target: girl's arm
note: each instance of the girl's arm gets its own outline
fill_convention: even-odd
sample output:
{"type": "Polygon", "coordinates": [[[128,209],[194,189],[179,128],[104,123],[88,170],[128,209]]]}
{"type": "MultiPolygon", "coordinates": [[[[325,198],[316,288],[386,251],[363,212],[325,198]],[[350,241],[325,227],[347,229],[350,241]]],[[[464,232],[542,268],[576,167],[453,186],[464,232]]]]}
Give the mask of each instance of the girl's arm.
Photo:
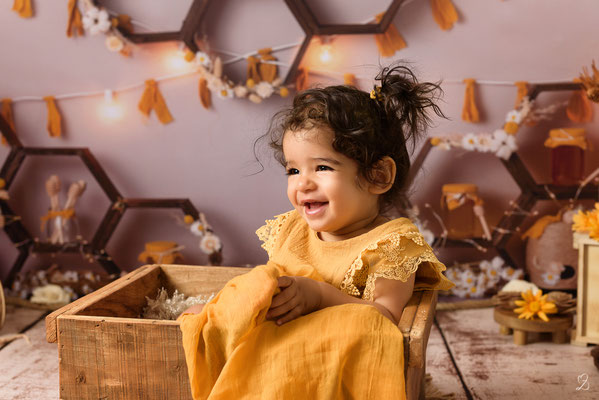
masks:
{"type": "Polygon", "coordinates": [[[267,315],[267,319],[275,320],[279,325],[314,311],[337,305],[352,303],[372,305],[380,311],[382,315],[390,319],[394,324],[398,324],[403,310],[413,292],[415,274],[412,274],[406,282],[382,278],[378,278],[375,283],[374,301],[363,300],[344,293],[328,283],[315,281],[309,278],[284,276],[279,278],[280,293],[274,297],[267,315]]]}

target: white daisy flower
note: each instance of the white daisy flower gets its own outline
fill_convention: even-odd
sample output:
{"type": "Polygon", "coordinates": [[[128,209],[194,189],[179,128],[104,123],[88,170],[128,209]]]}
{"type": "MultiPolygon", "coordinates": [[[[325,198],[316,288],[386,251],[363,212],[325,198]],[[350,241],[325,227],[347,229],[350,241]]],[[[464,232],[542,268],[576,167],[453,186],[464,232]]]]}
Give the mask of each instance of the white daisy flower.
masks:
{"type": "Polygon", "coordinates": [[[237,98],[244,98],[248,95],[249,91],[247,87],[246,86],[238,85],[234,87],[233,91],[234,93],[237,98]]]}
{"type": "Polygon", "coordinates": [[[195,57],[195,61],[197,65],[201,65],[203,67],[209,70],[212,66],[212,61],[207,53],[201,51],[197,51],[195,57]]]}
{"type": "Polygon", "coordinates": [[[477,285],[469,287],[466,293],[466,298],[479,298],[483,296],[484,294],[484,289],[482,289],[478,286],[477,285]]]}
{"type": "Polygon", "coordinates": [[[190,226],[190,230],[194,235],[199,236],[203,236],[205,232],[205,228],[203,224],[198,220],[195,220],[190,226]]]}
{"type": "Polygon", "coordinates": [[[546,272],[541,275],[541,279],[542,278],[544,283],[550,286],[555,286],[558,282],[560,280],[560,276],[557,274],[550,272],[546,272]]]}
{"type": "Polygon", "coordinates": [[[234,93],[233,89],[229,86],[225,84],[224,83],[221,87],[216,90],[217,95],[222,99],[229,99],[234,97],[234,93]]]}
{"type": "Polygon", "coordinates": [[[499,256],[495,256],[491,261],[492,266],[495,268],[499,269],[504,266],[504,260],[499,256]]]}
{"type": "Polygon", "coordinates": [[[219,251],[221,248],[221,244],[220,239],[216,236],[212,234],[207,234],[201,239],[200,244],[200,248],[204,253],[209,254],[219,251]]]}
{"type": "Polygon", "coordinates": [[[475,275],[474,274],[471,270],[468,269],[461,272],[459,278],[463,286],[468,287],[475,285],[476,279],[475,275]]]}
{"type": "Polygon", "coordinates": [[[96,277],[94,275],[92,271],[88,271],[84,273],[83,277],[88,280],[92,282],[94,282],[96,281],[96,277]]]}
{"type": "Polygon", "coordinates": [[[477,140],[475,144],[475,147],[477,151],[482,152],[487,152],[491,151],[491,135],[487,134],[478,134],[477,136],[477,140]]]}
{"type": "Polygon", "coordinates": [[[82,23],[84,28],[89,34],[94,35],[101,33],[105,33],[111,28],[111,24],[108,12],[106,10],[95,7],[90,7],[85,13],[82,19],[82,23]]]}
{"type": "Polygon", "coordinates": [[[502,279],[503,279],[509,282],[510,281],[514,279],[520,279],[523,275],[523,274],[522,270],[517,270],[511,267],[507,267],[502,269],[500,274],[502,279]]]}
{"type": "Polygon", "coordinates": [[[488,280],[489,286],[490,287],[492,287],[500,280],[501,276],[501,270],[502,270],[501,266],[497,266],[492,263],[489,263],[489,268],[487,268],[484,272],[484,273],[488,280]]]}
{"type": "Polygon", "coordinates": [[[492,265],[491,262],[487,260],[484,260],[479,263],[479,266],[482,271],[487,271],[490,267],[491,269],[492,265]]]}
{"type": "Polygon", "coordinates": [[[467,133],[462,137],[461,141],[461,145],[463,149],[470,151],[472,151],[476,149],[477,139],[476,135],[473,133],[467,133]]]}
{"type": "Polygon", "coordinates": [[[262,98],[267,98],[271,96],[274,92],[274,88],[273,87],[269,82],[263,81],[259,83],[254,87],[254,91],[262,98]]]}
{"type": "Polygon", "coordinates": [[[124,43],[120,38],[115,35],[108,35],[105,40],[105,44],[108,49],[109,50],[113,52],[119,52],[124,49],[125,44],[124,43]]]}
{"type": "Polygon", "coordinates": [[[76,271],[71,270],[63,273],[63,281],[66,282],[77,282],[79,281],[79,277],[76,271]]]}
{"type": "Polygon", "coordinates": [[[494,131],[491,141],[491,145],[490,148],[497,156],[506,160],[510,157],[513,152],[517,150],[517,147],[515,139],[513,135],[509,135],[502,129],[498,129],[494,131]]]}
{"type": "Polygon", "coordinates": [[[522,115],[519,111],[515,110],[512,110],[507,114],[505,122],[513,122],[517,124],[520,124],[522,120],[522,115]]]}

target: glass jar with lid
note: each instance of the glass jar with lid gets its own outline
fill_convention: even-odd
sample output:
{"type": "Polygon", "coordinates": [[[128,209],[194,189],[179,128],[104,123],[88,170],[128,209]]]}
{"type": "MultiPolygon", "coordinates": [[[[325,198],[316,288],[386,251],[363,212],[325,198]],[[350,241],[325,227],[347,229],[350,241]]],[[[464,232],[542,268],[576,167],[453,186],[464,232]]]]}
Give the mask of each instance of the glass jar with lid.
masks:
{"type": "Polygon", "coordinates": [[[562,186],[577,185],[583,180],[585,152],[587,148],[586,133],[585,128],[561,128],[549,130],[549,136],[543,145],[551,149],[551,171],[553,184],[562,186]]]}

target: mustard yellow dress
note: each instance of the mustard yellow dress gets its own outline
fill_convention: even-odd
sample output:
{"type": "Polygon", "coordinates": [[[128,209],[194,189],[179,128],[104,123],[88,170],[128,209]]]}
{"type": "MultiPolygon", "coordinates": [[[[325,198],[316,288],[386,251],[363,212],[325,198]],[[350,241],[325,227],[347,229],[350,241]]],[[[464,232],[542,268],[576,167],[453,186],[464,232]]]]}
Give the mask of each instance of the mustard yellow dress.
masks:
{"type": "Polygon", "coordinates": [[[185,314],[179,317],[193,399],[290,399],[295,398],[328,399],[360,398],[373,399],[405,399],[403,339],[400,329],[371,305],[347,304],[323,309],[298,318],[281,326],[264,319],[272,298],[277,291],[277,278],[282,275],[303,276],[327,282],[348,294],[368,300],[373,300],[375,281],[378,277],[406,281],[411,274],[416,273],[415,290],[452,288],[453,284],[441,274],[445,267],[437,259],[414,225],[407,219],[401,218],[385,223],[360,236],[338,242],[323,242],[295,210],[267,222],[257,233],[270,257],[268,263],[254,268],[248,273],[232,279],[199,314],[185,314]]]}

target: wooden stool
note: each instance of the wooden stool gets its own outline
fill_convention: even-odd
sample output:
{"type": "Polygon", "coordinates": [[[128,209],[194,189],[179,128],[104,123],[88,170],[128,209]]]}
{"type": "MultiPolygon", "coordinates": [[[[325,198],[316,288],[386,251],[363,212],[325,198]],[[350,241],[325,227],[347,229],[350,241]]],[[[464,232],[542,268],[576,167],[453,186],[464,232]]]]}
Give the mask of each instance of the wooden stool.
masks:
{"type": "Polygon", "coordinates": [[[494,320],[500,324],[500,333],[506,335],[511,334],[513,329],[514,344],[519,345],[523,345],[527,344],[527,332],[551,332],[553,343],[561,344],[567,342],[567,331],[572,326],[573,318],[571,314],[561,315],[550,315],[548,323],[539,319],[528,320],[524,319],[519,319],[517,314],[511,311],[495,308],[494,313],[494,320]]]}

